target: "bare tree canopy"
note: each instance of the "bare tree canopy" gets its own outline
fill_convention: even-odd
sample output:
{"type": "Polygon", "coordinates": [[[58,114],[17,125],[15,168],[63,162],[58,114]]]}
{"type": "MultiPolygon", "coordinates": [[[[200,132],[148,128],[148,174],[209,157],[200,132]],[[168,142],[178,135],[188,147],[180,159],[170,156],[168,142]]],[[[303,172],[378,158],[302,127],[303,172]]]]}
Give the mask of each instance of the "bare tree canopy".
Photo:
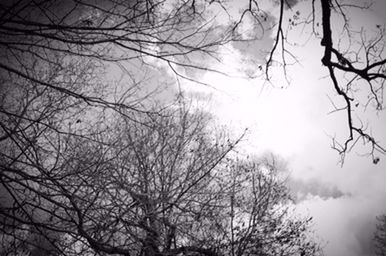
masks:
{"type": "Polygon", "coordinates": [[[303,15],[295,9],[297,1],[289,0],[268,1],[278,13],[276,17],[262,7],[263,1],[248,0],[236,18],[230,15],[232,1],[213,0],[74,0],[70,1],[48,0],[13,0],[0,3],[0,239],[2,254],[11,255],[117,255],[322,255],[319,245],[310,239],[309,226],[311,219],[291,215],[291,200],[280,169],[272,159],[254,160],[240,158],[235,149],[242,138],[232,139],[224,133],[215,132],[206,114],[186,105],[177,88],[181,79],[201,83],[195,72],[214,72],[227,75],[225,71],[214,69],[212,64],[221,62],[220,48],[226,44],[258,39],[264,34],[273,40],[261,63],[256,67],[268,83],[272,80],[273,66],[280,66],[286,78],[289,65],[297,62],[298,58],[291,51],[290,28],[303,25],[309,28],[311,37],[319,41],[324,52],[320,59],[328,71],[332,86],[345,105],[334,110],[346,113],[348,136],[341,143],[334,138],[333,146],[343,157],[361,140],[370,146],[369,154],[375,164],[379,161],[377,153],[386,154],[386,149],[371,135],[371,129],[356,115],[358,106],[375,112],[384,110],[383,89],[385,78],[384,28],[380,26],[368,37],[365,31],[350,28],[350,10],[355,7],[365,11],[369,7],[336,0],[309,1],[311,12],[303,15]],[[166,83],[175,85],[171,102],[159,104],[166,83]],[[247,36],[240,32],[248,16],[259,29],[247,36]],[[343,35],[339,33],[332,23],[336,17],[342,20],[343,35]],[[221,11],[225,21],[216,18],[221,11]]]}
{"type": "Polygon", "coordinates": [[[110,119],[111,125],[108,129],[94,131],[86,138],[69,134],[50,134],[42,130],[43,136],[31,142],[29,149],[17,148],[16,141],[3,150],[10,156],[2,154],[1,171],[1,187],[2,191],[1,210],[2,253],[19,255],[24,252],[33,255],[113,255],[259,255],[320,255],[320,247],[308,236],[310,219],[291,217],[289,193],[274,159],[264,161],[236,160],[230,155],[241,138],[233,141],[221,134],[213,134],[206,124],[208,118],[200,112],[191,113],[183,106],[154,117],[146,114],[134,121],[118,115],[115,119],[110,119]],[[13,154],[19,157],[9,158],[13,154]]]}

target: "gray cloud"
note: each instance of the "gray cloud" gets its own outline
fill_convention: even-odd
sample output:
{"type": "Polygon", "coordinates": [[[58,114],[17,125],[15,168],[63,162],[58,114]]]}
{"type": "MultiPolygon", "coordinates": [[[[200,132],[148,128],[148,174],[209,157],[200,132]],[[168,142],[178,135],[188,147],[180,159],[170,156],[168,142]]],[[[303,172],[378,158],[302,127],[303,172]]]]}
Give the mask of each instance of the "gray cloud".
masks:
{"type": "Polygon", "coordinates": [[[299,179],[289,179],[288,184],[289,188],[294,199],[298,202],[306,199],[310,196],[317,196],[323,199],[334,198],[338,198],[344,196],[345,194],[335,186],[327,183],[323,183],[316,179],[307,180],[307,181],[299,179]]]}
{"type": "Polygon", "coordinates": [[[298,0],[288,0],[284,1],[286,2],[285,8],[292,8],[300,1],[298,0]]]}
{"type": "Polygon", "coordinates": [[[188,91],[185,96],[189,99],[194,99],[198,101],[207,102],[211,101],[212,99],[212,94],[207,92],[195,91],[188,91]]]}
{"type": "Polygon", "coordinates": [[[244,18],[249,20],[251,27],[247,30],[240,33],[244,33],[241,36],[242,40],[232,42],[232,46],[236,49],[240,51],[241,54],[251,61],[259,63],[264,63],[268,53],[271,49],[274,42],[273,38],[271,36],[271,32],[270,28],[276,19],[273,15],[268,14],[264,14],[258,20],[253,17],[249,17],[244,18]]]}
{"type": "MultiPolygon", "coordinates": [[[[284,5],[285,9],[287,9],[292,8],[300,2],[300,0],[286,0],[285,3],[285,7],[284,5]]],[[[280,0],[274,0],[274,4],[277,5],[281,4],[280,3],[280,0]]]]}

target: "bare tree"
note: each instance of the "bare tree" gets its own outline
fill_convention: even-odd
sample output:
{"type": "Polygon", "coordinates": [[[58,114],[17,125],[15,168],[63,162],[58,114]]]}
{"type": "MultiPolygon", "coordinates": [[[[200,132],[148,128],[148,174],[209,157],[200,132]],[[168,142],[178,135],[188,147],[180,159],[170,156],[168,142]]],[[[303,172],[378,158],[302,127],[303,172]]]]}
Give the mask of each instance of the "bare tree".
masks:
{"type": "Polygon", "coordinates": [[[241,255],[258,254],[271,255],[318,255],[319,249],[314,242],[305,243],[309,219],[296,220],[290,215],[286,205],[290,202],[287,190],[276,172],[275,165],[269,162],[236,162],[230,154],[240,139],[233,141],[222,135],[215,135],[207,126],[208,118],[201,113],[188,111],[183,105],[157,115],[142,114],[134,121],[118,114],[108,129],[97,128],[86,138],[69,134],[63,134],[55,140],[43,140],[31,141],[31,150],[20,152],[21,156],[10,162],[1,162],[1,175],[2,189],[8,198],[2,205],[1,215],[3,252],[19,254],[23,251],[36,255],[43,253],[55,255],[113,254],[124,255],[179,255],[183,254],[212,255],[236,254],[241,255]]]}
{"type": "MultiPolygon", "coordinates": [[[[37,250],[49,250],[53,253],[78,254],[89,251],[125,254],[134,253],[138,246],[147,255],[158,246],[153,240],[156,219],[152,216],[156,200],[168,200],[159,206],[165,211],[187,196],[218,164],[235,145],[229,141],[216,145],[205,136],[203,123],[197,121],[203,116],[190,116],[182,110],[178,110],[180,114],[163,112],[164,116],[144,114],[133,121],[125,116],[117,120],[109,119],[112,123],[108,128],[104,122],[96,123],[93,128],[70,130],[64,133],[54,132],[38,123],[24,133],[13,134],[11,142],[4,140],[6,146],[2,152],[1,171],[1,186],[4,197],[1,202],[1,217],[3,246],[8,252],[18,254],[22,250],[28,250],[32,253],[37,250]],[[35,249],[34,237],[45,241],[37,244],[43,248],[35,249]],[[170,198],[170,189],[176,189],[176,197],[170,198]],[[155,179],[155,175],[161,175],[160,180],[155,179]],[[162,175],[163,171],[168,171],[168,175],[162,175]],[[177,202],[168,201],[172,199],[177,202]]],[[[79,127],[83,124],[75,122],[79,127]]]]}
{"type": "Polygon", "coordinates": [[[229,201],[227,213],[223,218],[227,223],[229,231],[227,236],[228,255],[321,255],[321,248],[311,238],[309,227],[312,218],[302,218],[291,215],[291,200],[288,189],[285,182],[286,176],[286,170],[281,169],[275,157],[266,157],[261,159],[237,161],[230,166],[230,172],[224,172],[230,176],[222,181],[229,184],[229,201]]]}
{"type": "MultiPolygon", "coordinates": [[[[321,0],[322,7],[323,37],[321,43],[325,50],[322,62],[328,69],[334,87],[338,95],[342,96],[346,105],[343,109],[347,112],[347,120],[349,131],[349,138],[342,144],[334,143],[334,147],[338,150],[343,157],[346,152],[361,138],[372,146],[370,153],[375,164],[380,160],[374,153],[379,152],[377,153],[386,154],[386,149],[377,142],[375,138],[366,130],[366,124],[361,123],[361,120],[357,121],[353,118],[354,108],[360,104],[374,108],[374,110],[379,111],[383,109],[383,89],[386,77],[384,71],[386,62],[384,50],[385,43],[384,30],[379,25],[377,33],[373,38],[366,39],[366,34],[363,30],[357,34],[358,39],[349,38],[354,41],[350,46],[345,49],[339,49],[333,45],[333,38],[331,26],[331,10],[341,14],[345,20],[345,26],[348,27],[346,13],[349,5],[343,3],[321,0]],[[368,93],[367,102],[361,102],[358,95],[354,92],[359,89],[368,93]],[[346,81],[339,82],[337,76],[338,72],[344,73],[348,77],[346,81]]],[[[356,35],[347,28],[349,37],[356,35]]],[[[366,8],[366,6],[358,6],[357,8],[366,8]]]]}

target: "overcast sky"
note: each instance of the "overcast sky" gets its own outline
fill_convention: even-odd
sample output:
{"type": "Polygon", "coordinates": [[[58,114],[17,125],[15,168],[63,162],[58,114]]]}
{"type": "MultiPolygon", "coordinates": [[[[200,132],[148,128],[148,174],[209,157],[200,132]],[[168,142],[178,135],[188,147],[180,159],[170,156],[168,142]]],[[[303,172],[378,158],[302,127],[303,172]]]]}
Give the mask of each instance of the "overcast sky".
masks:
{"type": "MultiPolygon", "coordinates": [[[[358,145],[346,158],[343,166],[339,165],[339,154],[331,148],[331,135],[343,140],[347,134],[347,125],[344,113],[328,114],[333,108],[329,98],[339,105],[340,100],[334,92],[325,68],[321,66],[322,49],[318,40],[307,41],[308,36],[307,31],[296,30],[292,32],[299,46],[290,49],[299,59],[301,64],[290,67],[289,72],[291,82],[288,86],[278,69],[272,68],[273,84],[267,84],[261,77],[246,79],[245,74],[258,75],[258,64],[263,62],[264,50],[269,49],[273,42],[270,33],[265,33],[259,41],[229,45],[221,49],[222,53],[223,65],[214,67],[223,70],[235,77],[226,77],[213,73],[206,73],[201,81],[210,84],[211,87],[195,85],[185,82],[182,87],[190,95],[201,101],[204,106],[218,118],[219,122],[233,128],[235,134],[249,127],[248,141],[243,144],[244,149],[253,154],[260,154],[268,151],[277,154],[286,160],[291,174],[291,184],[294,194],[298,196],[298,205],[299,211],[314,217],[316,234],[322,239],[326,256],[362,256],[371,255],[373,234],[375,227],[375,216],[386,212],[386,156],[380,156],[380,162],[376,165],[372,163],[371,158],[358,156],[364,150],[369,149],[358,145]]],[[[373,7],[374,11],[358,11],[351,23],[353,29],[358,30],[363,26],[375,32],[376,24],[386,25],[386,1],[380,0],[373,7]]],[[[373,122],[372,130],[377,139],[386,144],[386,112],[375,115],[367,115],[373,122]]],[[[310,10],[310,1],[301,1],[293,8],[303,14],[310,10]]],[[[248,31],[254,29],[252,22],[247,19],[241,28],[241,32],[248,36],[248,31]]],[[[266,6],[273,16],[268,15],[267,23],[274,22],[275,6],[266,6]]],[[[235,1],[230,12],[236,15],[242,1],[235,1]]]]}

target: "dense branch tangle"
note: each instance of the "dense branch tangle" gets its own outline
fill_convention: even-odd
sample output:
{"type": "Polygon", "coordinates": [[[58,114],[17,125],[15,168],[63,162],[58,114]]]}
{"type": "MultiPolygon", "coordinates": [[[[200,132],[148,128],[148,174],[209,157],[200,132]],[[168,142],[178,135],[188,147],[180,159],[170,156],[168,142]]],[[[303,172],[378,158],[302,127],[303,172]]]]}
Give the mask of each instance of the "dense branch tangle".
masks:
{"type": "Polygon", "coordinates": [[[226,33],[222,33],[223,37],[201,17],[203,11],[202,6],[195,6],[195,1],[184,1],[178,2],[146,0],[142,1],[100,1],[96,2],[80,1],[16,1],[8,3],[2,3],[0,17],[0,41],[1,57],[0,68],[3,78],[7,74],[12,74],[20,78],[28,80],[33,86],[48,87],[59,92],[84,101],[88,104],[107,107],[118,110],[126,109],[130,111],[141,110],[140,106],[123,101],[118,102],[87,92],[76,92],[55,81],[46,82],[45,72],[50,66],[54,66],[58,69],[66,67],[62,64],[70,59],[81,59],[97,62],[101,65],[106,62],[119,63],[124,66],[145,64],[159,60],[168,64],[188,68],[207,70],[208,66],[194,64],[188,59],[190,54],[197,53],[212,56],[216,46],[226,42],[226,33]]]}
{"type": "MultiPolygon", "coordinates": [[[[134,127],[152,134],[157,127],[153,118],[159,118],[159,109],[148,110],[146,106],[146,95],[137,96],[142,80],[135,70],[125,69],[131,79],[130,83],[116,86],[103,76],[110,64],[118,64],[122,68],[137,66],[145,74],[153,68],[151,63],[160,60],[169,65],[206,70],[206,66],[191,64],[188,54],[199,53],[211,56],[213,48],[224,42],[224,38],[209,36],[215,30],[199,18],[203,8],[194,5],[195,1],[177,2],[172,5],[166,1],[147,1],[15,1],[1,4],[0,27],[0,184],[1,195],[0,204],[1,253],[18,254],[24,251],[37,254],[49,254],[84,255],[83,253],[134,255],[137,249],[152,250],[154,232],[151,224],[151,205],[138,197],[140,191],[134,190],[121,194],[128,174],[123,172],[120,177],[114,176],[108,171],[111,165],[122,152],[117,152],[115,157],[111,155],[111,150],[119,148],[111,130],[117,114],[121,115],[128,127],[134,127]],[[134,205],[123,207],[131,198],[134,205]],[[114,204],[113,199],[123,199],[120,204],[114,204]],[[108,184],[110,180],[121,182],[117,184],[108,184]],[[136,219],[136,214],[144,216],[141,220],[136,219]]],[[[203,152],[202,156],[210,159],[199,164],[203,180],[234,145],[230,142],[217,152],[203,152]]],[[[146,170],[143,148],[136,141],[132,141],[139,165],[130,167],[146,170]]],[[[174,254],[187,251],[196,251],[208,254],[204,247],[173,246],[174,254]]],[[[196,184],[190,183],[191,187],[181,187],[180,197],[184,198],[196,184]]],[[[200,183],[198,178],[190,180],[200,183]]],[[[186,139],[182,134],[180,140],[186,139]]]]}
{"type": "Polygon", "coordinates": [[[50,140],[30,141],[30,148],[17,148],[23,138],[13,136],[15,143],[7,147],[1,156],[0,173],[2,194],[9,200],[1,201],[2,207],[0,214],[2,243],[4,250],[16,253],[26,250],[55,255],[106,255],[110,254],[127,255],[182,255],[186,254],[207,255],[229,255],[231,250],[235,255],[246,255],[265,252],[269,255],[297,255],[302,252],[308,255],[318,255],[319,247],[308,240],[305,233],[309,219],[292,219],[286,206],[290,201],[288,190],[278,175],[280,171],[273,161],[237,161],[229,155],[241,139],[231,140],[220,134],[211,134],[206,125],[207,117],[200,112],[191,113],[181,106],[172,112],[157,116],[141,115],[148,121],[135,122],[120,115],[111,120],[113,129],[103,130],[84,139],[68,134],[59,137],[57,142],[50,140]],[[34,248],[34,236],[42,240],[38,247],[34,248]],[[10,149],[20,156],[11,158],[10,149]]]}

